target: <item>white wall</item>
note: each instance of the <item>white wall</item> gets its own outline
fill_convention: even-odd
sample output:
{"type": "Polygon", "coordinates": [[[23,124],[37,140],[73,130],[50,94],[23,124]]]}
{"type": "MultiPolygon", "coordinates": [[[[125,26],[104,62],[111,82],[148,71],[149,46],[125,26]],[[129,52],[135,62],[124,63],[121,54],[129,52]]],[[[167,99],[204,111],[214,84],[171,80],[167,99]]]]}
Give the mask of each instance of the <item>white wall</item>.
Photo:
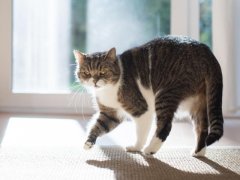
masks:
{"type": "Polygon", "coordinates": [[[240,2],[239,0],[235,0],[234,11],[234,21],[235,25],[234,30],[234,57],[236,65],[235,68],[236,76],[235,81],[236,85],[236,89],[237,103],[236,101],[238,111],[240,111],[240,2]]]}
{"type": "Polygon", "coordinates": [[[240,87],[240,83],[238,78],[240,74],[239,75],[240,66],[239,59],[240,53],[239,49],[240,41],[240,21],[239,17],[240,1],[236,0],[213,0],[213,20],[212,24],[213,28],[213,49],[214,53],[219,61],[222,68],[223,74],[223,81],[224,85],[223,94],[223,110],[225,114],[231,113],[235,111],[239,105],[240,100],[239,93],[240,87]]]}

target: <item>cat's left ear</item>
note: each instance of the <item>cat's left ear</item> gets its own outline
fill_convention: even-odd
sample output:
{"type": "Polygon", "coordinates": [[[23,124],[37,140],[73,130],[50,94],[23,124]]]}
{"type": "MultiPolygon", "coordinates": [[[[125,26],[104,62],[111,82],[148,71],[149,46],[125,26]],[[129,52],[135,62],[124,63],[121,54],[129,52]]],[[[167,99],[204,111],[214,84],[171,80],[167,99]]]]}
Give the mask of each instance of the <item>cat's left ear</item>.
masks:
{"type": "Polygon", "coordinates": [[[85,54],[77,50],[75,50],[73,51],[74,55],[74,56],[76,60],[76,62],[80,64],[80,65],[83,64],[85,58],[85,54]]]}
{"type": "Polygon", "coordinates": [[[116,60],[116,48],[114,47],[112,48],[108,51],[105,59],[108,59],[114,61],[116,60]]]}

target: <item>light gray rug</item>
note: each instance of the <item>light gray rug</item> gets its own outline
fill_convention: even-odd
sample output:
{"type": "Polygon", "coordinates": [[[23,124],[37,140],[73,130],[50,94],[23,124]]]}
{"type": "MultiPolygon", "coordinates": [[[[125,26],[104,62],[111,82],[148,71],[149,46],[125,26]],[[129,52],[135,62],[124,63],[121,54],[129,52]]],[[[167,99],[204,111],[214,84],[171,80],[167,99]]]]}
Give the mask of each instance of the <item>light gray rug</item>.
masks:
{"type": "Polygon", "coordinates": [[[190,149],[170,148],[164,148],[158,153],[151,158],[138,154],[126,153],[122,148],[114,146],[116,147],[96,147],[90,151],[85,151],[78,147],[60,148],[23,148],[5,147],[0,149],[0,179],[3,180],[58,180],[106,180],[110,179],[123,180],[153,180],[157,179],[198,180],[209,180],[240,180],[240,148],[220,148],[208,149],[206,158],[195,158],[190,156],[190,149]]]}

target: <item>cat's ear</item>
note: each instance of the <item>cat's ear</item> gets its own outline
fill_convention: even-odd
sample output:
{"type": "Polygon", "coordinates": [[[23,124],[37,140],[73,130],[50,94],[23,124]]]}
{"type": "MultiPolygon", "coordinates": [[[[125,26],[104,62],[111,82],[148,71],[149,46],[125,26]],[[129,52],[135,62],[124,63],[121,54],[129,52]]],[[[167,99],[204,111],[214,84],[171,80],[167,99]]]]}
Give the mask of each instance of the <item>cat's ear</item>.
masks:
{"type": "Polygon", "coordinates": [[[112,48],[108,51],[105,59],[108,59],[114,61],[116,60],[116,48],[114,47],[112,48]]]}
{"type": "Polygon", "coordinates": [[[85,54],[77,50],[75,50],[73,51],[74,55],[74,56],[76,60],[76,62],[80,64],[80,65],[83,64],[85,58],[85,54]]]}

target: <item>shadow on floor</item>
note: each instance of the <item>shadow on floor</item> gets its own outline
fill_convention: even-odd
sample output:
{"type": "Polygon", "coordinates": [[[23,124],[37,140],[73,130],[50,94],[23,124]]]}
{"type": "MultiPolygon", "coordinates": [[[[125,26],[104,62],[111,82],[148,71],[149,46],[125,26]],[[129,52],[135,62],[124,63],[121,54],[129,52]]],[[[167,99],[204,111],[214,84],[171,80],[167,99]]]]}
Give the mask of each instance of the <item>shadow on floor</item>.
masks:
{"type": "MultiPolygon", "coordinates": [[[[143,158],[145,162],[144,165],[142,163],[138,163],[138,160],[133,158],[129,153],[123,152],[124,150],[120,148],[114,148],[114,149],[107,147],[103,147],[102,150],[109,158],[109,160],[101,161],[93,160],[89,160],[86,162],[90,165],[95,166],[99,168],[105,168],[114,171],[115,176],[116,180],[133,180],[131,179],[142,180],[140,179],[149,180],[161,179],[172,180],[176,179],[179,180],[209,180],[207,179],[216,180],[240,180],[240,175],[234,172],[207,158],[199,158],[198,160],[216,170],[219,173],[206,174],[194,173],[198,167],[194,166],[189,168],[189,172],[177,169],[166,163],[154,157],[147,157],[139,154],[138,158],[143,158]]],[[[184,164],[179,163],[179,167],[184,164]]]]}

